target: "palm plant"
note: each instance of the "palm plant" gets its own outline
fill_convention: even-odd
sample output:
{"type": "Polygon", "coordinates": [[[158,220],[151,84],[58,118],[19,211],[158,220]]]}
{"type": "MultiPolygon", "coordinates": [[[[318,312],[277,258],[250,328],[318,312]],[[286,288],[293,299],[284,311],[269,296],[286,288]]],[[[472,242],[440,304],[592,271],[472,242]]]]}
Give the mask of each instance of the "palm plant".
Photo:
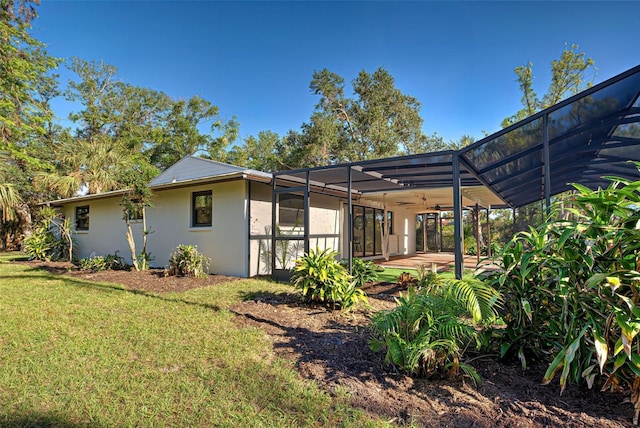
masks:
{"type": "Polygon", "coordinates": [[[442,278],[438,281],[431,281],[431,286],[416,291],[415,287],[410,287],[406,295],[401,294],[397,300],[398,306],[391,310],[379,312],[373,316],[371,326],[373,337],[369,344],[373,351],[386,350],[385,361],[393,364],[404,371],[421,376],[430,376],[441,371],[447,371],[450,376],[455,376],[461,370],[475,382],[480,382],[479,376],[471,366],[461,361],[461,357],[467,347],[475,342],[476,348],[481,345],[480,337],[475,324],[493,319],[496,315],[495,307],[500,301],[499,295],[494,289],[475,278],[469,276],[460,280],[453,278],[442,278]]]}
{"type": "Polygon", "coordinates": [[[107,138],[96,138],[92,140],[72,140],[64,142],[61,146],[57,155],[63,170],[59,172],[41,172],[37,174],[37,180],[45,186],[63,196],[72,196],[85,187],[89,194],[95,194],[115,189],[119,184],[118,177],[120,172],[126,170],[129,165],[130,155],[121,145],[107,138]]]}
{"type": "Polygon", "coordinates": [[[11,221],[15,219],[15,208],[23,201],[19,194],[11,183],[0,183],[0,213],[2,217],[2,221],[11,221]]]}
{"type": "Polygon", "coordinates": [[[491,282],[500,288],[509,302],[504,319],[506,326],[499,332],[503,350],[519,349],[519,353],[534,352],[538,348],[538,355],[549,358],[549,366],[542,383],[551,383],[557,375],[562,392],[569,383],[585,383],[590,387],[596,385],[602,390],[629,391],[635,410],[634,422],[637,423],[640,413],[640,267],[638,263],[640,254],[640,183],[610,176],[611,185],[595,191],[575,184],[576,192],[571,202],[570,218],[556,221],[553,215],[537,229],[518,236],[505,247],[501,257],[503,270],[492,277],[491,282]]]}

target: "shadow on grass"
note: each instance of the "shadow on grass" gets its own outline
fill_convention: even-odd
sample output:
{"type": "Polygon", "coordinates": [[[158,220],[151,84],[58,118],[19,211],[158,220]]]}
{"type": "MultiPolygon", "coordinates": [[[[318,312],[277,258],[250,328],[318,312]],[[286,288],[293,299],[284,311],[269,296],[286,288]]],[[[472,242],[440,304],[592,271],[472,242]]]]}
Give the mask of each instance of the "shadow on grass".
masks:
{"type": "Polygon", "coordinates": [[[4,416],[0,415],[0,427],[12,428],[16,427],[35,428],[72,428],[87,427],[98,428],[106,426],[97,422],[93,421],[90,423],[80,423],[72,422],[59,415],[34,412],[29,412],[20,414],[4,416]]]}
{"type": "Polygon", "coordinates": [[[62,272],[53,272],[49,269],[45,267],[34,267],[26,270],[26,272],[42,272],[46,274],[42,275],[30,275],[20,274],[13,276],[0,277],[0,278],[31,278],[40,280],[57,281],[62,281],[76,287],[107,292],[123,292],[155,299],[167,302],[173,302],[196,306],[211,310],[217,311],[221,310],[220,306],[178,298],[171,298],[155,293],[136,289],[132,289],[113,283],[90,281],[79,279],[73,277],[67,276],[62,272]]]}

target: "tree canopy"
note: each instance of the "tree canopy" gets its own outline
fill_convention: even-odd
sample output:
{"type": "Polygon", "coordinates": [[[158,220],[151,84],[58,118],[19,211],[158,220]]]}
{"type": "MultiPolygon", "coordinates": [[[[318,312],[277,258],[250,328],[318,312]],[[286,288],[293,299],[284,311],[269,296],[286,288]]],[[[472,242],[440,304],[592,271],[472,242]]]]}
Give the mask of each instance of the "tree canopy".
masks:
{"type": "MultiPolygon", "coordinates": [[[[326,68],[314,71],[308,88],[318,99],[307,120],[282,136],[266,129],[237,142],[240,124],[236,117],[222,117],[219,106],[197,95],[176,99],[159,90],[136,85],[121,79],[115,66],[101,61],[73,57],[65,62],[49,55],[44,44],[30,35],[31,23],[37,16],[38,0],[7,0],[0,2],[0,195],[0,216],[4,227],[11,222],[23,234],[28,234],[31,212],[38,203],[48,199],[127,188],[145,182],[186,155],[196,155],[264,171],[272,171],[458,148],[474,141],[472,136],[462,136],[459,141],[446,142],[436,133],[424,134],[420,100],[399,90],[390,72],[382,67],[370,72],[362,69],[348,84],[343,77],[326,68]],[[50,104],[57,97],[73,104],[69,128],[56,120],[50,104]],[[55,70],[64,64],[74,76],[63,87],[55,70]]],[[[502,126],[506,127],[591,85],[596,71],[593,60],[578,50],[578,45],[566,45],[559,59],[551,62],[551,81],[546,92],[540,97],[535,88],[532,62],[518,67],[515,71],[522,96],[522,108],[502,121],[502,126]]]]}

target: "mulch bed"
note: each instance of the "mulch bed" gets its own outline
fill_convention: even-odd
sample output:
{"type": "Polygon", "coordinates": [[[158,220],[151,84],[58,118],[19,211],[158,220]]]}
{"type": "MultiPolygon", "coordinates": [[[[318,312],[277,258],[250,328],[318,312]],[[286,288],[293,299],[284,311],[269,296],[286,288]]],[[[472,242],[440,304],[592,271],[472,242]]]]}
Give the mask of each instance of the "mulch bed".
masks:
{"type": "MultiPolygon", "coordinates": [[[[415,379],[397,372],[383,361],[384,354],[372,352],[368,347],[369,335],[367,327],[370,312],[356,311],[346,314],[323,307],[301,304],[295,293],[273,294],[268,293],[255,296],[233,307],[238,325],[260,328],[272,337],[274,351],[280,356],[294,361],[301,377],[314,381],[331,394],[339,388],[350,392],[352,405],[374,415],[399,424],[426,427],[620,427],[631,426],[633,409],[622,394],[602,393],[570,385],[560,396],[558,381],[544,387],[540,382],[547,366],[534,365],[523,371],[519,365],[481,357],[471,362],[484,381],[477,388],[462,379],[445,379],[435,380],[415,379]]],[[[160,293],[210,286],[235,278],[211,275],[204,279],[181,277],[165,277],[161,271],[134,272],[118,271],[89,272],[70,269],[69,264],[28,262],[48,271],[94,281],[116,282],[133,290],[160,293]]],[[[376,310],[393,307],[398,290],[394,284],[377,284],[366,289],[372,307],[376,310]]]]}

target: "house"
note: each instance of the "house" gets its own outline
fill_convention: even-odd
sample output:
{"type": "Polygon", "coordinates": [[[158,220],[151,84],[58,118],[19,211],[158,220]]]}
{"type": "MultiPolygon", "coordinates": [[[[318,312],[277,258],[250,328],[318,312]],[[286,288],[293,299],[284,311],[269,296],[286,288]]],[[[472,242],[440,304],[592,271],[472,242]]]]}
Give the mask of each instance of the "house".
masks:
{"type": "MultiPolygon", "coordinates": [[[[151,232],[148,238],[147,251],[152,255],[151,266],[166,267],[171,253],[178,244],[193,244],[211,260],[210,272],[245,277],[271,273],[272,186],[272,174],[187,155],[153,179],[149,184],[154,196],[146,215],[147,227],[151,232]]],[[[117,253],[131,263],[129,248],[125,236],[126,228],[120,203],[125,189],[100,194],[80,196],[49,202],[50,206],[59,208],[64,216],[71,219],[76,231],[76,256],[81,258],[117,253]]],[[[344,194],[335,193],[331,195],[313,194],[310,198],[310,216],[313,220],[310,225],[309,234],[311,248],[329,248],[346,254],[347,203],[344,194]]],[[[380,237],[376,233],[376,221],[382,220],[383,208],[381,201],[361,201],[353,205],[356,221],[354,240],[355,256],[379,258],[382,254],[380,237]]],[[[393,254],[415,254],[415,214],[399,207],[387,212],[391,227],[389,250],[393,254]]],[[[280,234],[292,237],[302,236],[303,201],[301,196],[294,194],[279,195],[275,221],[280,234]]],[[[303,253],[303,247],[292,241],[277,245],[276,256],[288,266],[303,253]]],[[[141,222],[133,222],[134,234],[138,251],[142,246],[141,222]]]]}
{"type": "MultiPolygon", "coordinates": [[[[463,253],[463,208],[488,209],[498,206],[521,207],[541,200],[549,211],[552,196],[571,189],[571,183],[579,183],[592,189],[608,186],[608,175],[637,181],[638,171],[635,162],[640,162],[640,69],[639,65],[461,149],[277,172],[271,174],[189,156],[181,159],[149,183],[155,197],[147,216],[148,224],[154,232],[149,238],[148,249],[155,258],[151,265],[166,266],[171,251],[179,244],[195,244],[211,261],[211,272],[245,277],[287,270],[304,250],[317,247],[338,250],[343,257],[377,258],[382,256],[382,231],[389,227],[387,254],[411,255],[416,253],[416,215],[422,214],[423,227],[432,237],[442,223],[440,211],[451,211],[453,227],[452,250],[455,255],[455,275],[461,278],[463,253]]],[[[75,223],[80,257],[118,252],[128,257],[120,200],[125,190],[101,194],[82,196],[50,202],[75,223]]],[[[425,231],[422,247],[427,248],[428,237],[425,231]]]]}

